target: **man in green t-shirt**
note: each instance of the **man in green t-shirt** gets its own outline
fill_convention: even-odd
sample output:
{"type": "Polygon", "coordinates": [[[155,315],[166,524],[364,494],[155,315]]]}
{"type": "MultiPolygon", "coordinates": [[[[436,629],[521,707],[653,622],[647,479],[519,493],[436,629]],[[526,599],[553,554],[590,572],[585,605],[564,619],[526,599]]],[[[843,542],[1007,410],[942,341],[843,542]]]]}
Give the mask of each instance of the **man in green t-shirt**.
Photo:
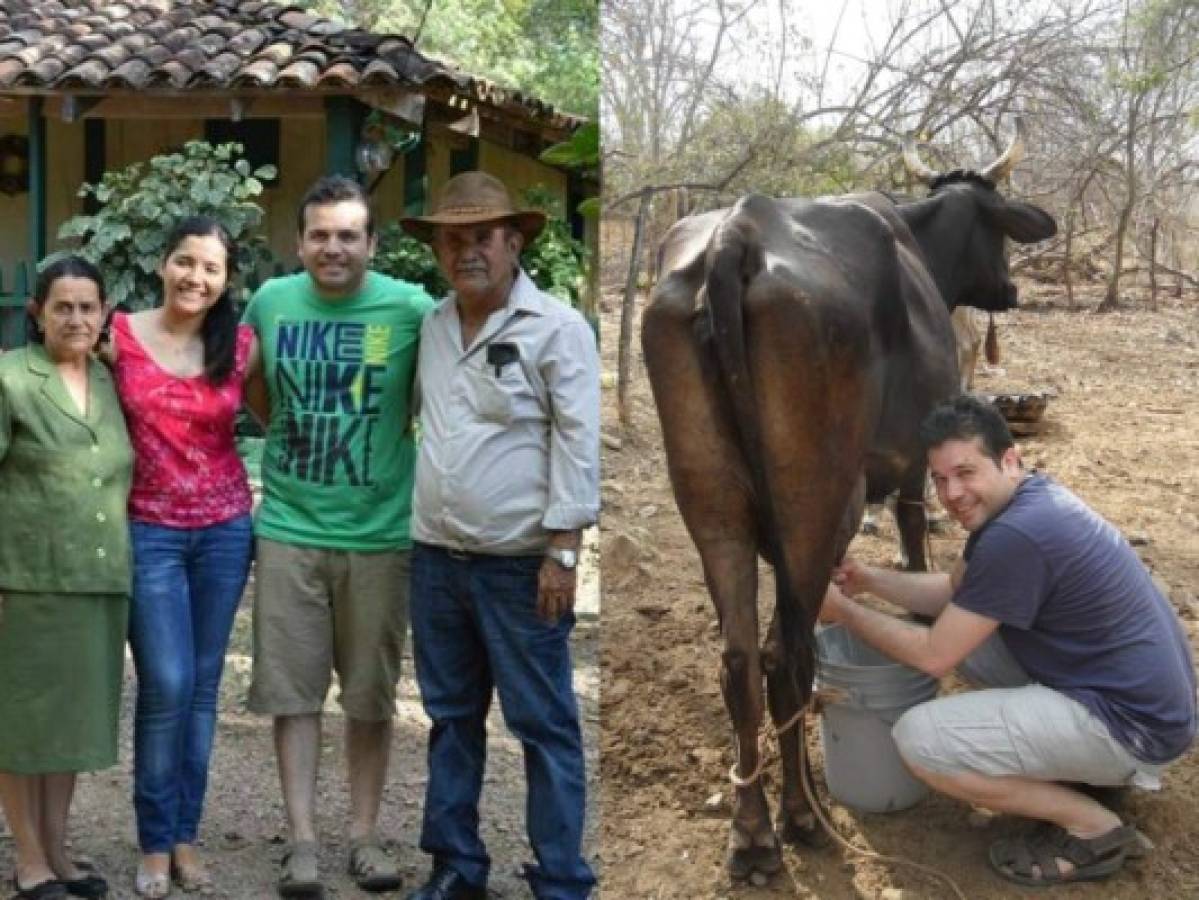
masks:
{"type": "Polygon", "coordinates": [[[421,323],[432,302],[422,288],[367,270],[376,242],[368,199],[358,183],[336,175],[320,179],[304,196],[298,214],[298,253],[305,272],[268,281],[254,295],[244,315],[258,339],[246,400],[268,427],[262,466],[263,498],[257,519],[257,591],[254,609],[254,662],[249,709],[273,716],[278,765],[292,842],[277,888],[284,897],[322,897],[314,814],[322,713],[332,670],[337,672],[345,724],[351,807],[349,868],[361,888],[392,891],[401,884],[396,864],[382,849],[375,830],[388,759],[395,694],[408,615],[409,527],[414,460],[409,408],[421,323]]]}

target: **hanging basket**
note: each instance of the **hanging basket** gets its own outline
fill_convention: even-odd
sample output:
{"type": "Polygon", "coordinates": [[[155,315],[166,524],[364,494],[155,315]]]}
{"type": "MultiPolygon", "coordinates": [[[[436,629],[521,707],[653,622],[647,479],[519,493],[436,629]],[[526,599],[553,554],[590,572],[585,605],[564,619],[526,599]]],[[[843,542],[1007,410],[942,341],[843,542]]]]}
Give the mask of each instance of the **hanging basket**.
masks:
{"type": "Polygon", "coordinates": [[[28,140],[24,135],[10,134],[0,137],[0,192],[12,196],[28,191],[29,173],[28,140]]]}

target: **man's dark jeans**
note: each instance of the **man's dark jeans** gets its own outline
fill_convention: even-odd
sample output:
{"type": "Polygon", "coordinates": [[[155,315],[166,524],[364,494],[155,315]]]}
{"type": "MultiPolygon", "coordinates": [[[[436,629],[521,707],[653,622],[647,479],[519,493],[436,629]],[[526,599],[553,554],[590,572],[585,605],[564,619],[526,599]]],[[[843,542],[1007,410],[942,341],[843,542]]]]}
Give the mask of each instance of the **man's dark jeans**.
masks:
{"type": "Polygon", "coordinates": [[[585,807],[584,759],[568,641],[575,620],[571,614],[551,624],[536,615],[537,585],[542,556],[505,557],[455,554],[418,543],[412,555],[411,616],[416,674],[425,710],[433,722],[428,749],[429,776],[421,841],[422,849],[433,855],[435,866],[450,866],[475,886],[486,885],[490,861],[478,832],[478,808],[486,755],[485,721],[495,687],[507,727],[523,744],[527,781],[527,832],[539,865],[526,868],[534,895],[545,900],[574,900],[588,896],[596,880],[580,853],[585,807]]]}

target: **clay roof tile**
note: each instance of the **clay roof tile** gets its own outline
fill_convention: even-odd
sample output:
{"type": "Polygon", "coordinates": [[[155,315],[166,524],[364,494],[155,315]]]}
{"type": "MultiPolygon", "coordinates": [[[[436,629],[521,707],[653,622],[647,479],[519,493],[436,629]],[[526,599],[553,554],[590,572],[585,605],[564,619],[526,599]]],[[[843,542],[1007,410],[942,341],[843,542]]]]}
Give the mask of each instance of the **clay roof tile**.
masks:
{"type": "Polygon", "coordinates": [[[18,60],[10,58],[8,59],[0,60],[0,85],[6,86],[14,84],[17,78],[26,71],[26,66],[18,60]]]}
{"type": "Polygon", "coordinates": [[[269,86],[274,83],[279,67],[269,59],[260,58],[243,67],[241,71],[233,80],[234,86],[269,86]]]}
{"type": "Polygon", "coordinates": [[[136,32],[137,28],[134,24],[128,21],[118,21],[108,25],[105,30],[110,39],[119,40],[136,32]]]}
{"type": "Polygon", "coordinates": [[[12,55],[28,66],[36,64],[43,56],[42,50],[36,46],[26,46],[12,55]]]}
{"type": "Polygon", "coordinates": [[[330,66],[319,76],[318,83],[323,87],[339,87],[343,86],[350,87],[357,85],[360,80],[359,73],[354,65],[347,62],[340,62],[330,66]]]}
{"type": "Polygon", "coordinates": [[[194,41],[198,38],[200,33],[198,29],[190,26],[184,26],[176,29],[165,35],[162,39],[162,43],[171,50],[177,52],[192,45],[194,41]]]}
{"type": "Polygon", "coordinates": [[[207,62],[207,56],[202,50],[197,47],[189,47],[176,54],[176,61],[183,67],[193,74],[201,70],[207,62]]]}
{"type": "Polygon", "coordinates": [[[258,54],[258,58],[268,59],[278,67],[282,66],[291,60],[294,55],[294,49],[291,45],[280,42],[278,43],[273,43],[263,48],[258,54]]]}
{"type": "Polygon", "coordinates": [[[114,69],[119,66],[132,55],[130,50],[119,44],[109,44],[108,46],[100,48],[93,53],[93,58],[100,60],[107,65],[109,69],[114,69]]]}
{"type": "Polygon", "coordinates": [[[28,72],[19,79],[20,83],[33,85],[52,82],[67,69],[67,63],[59,57],[51,57],[40,61],[29,69],[28,72]]]}
{"type": "Polygon", "coordinates": [[[124,37],[120,41],[121,45],[134,53],[138,53],[146,49],[152,42],[152,37],[143,32],[135,32],[124,37]]]}
{"type": "Polygon", "coordinates": [[[301,10],[294,8],[290,8],[285,10],[277,16],[278,21],[282,22],[285,26],[302,31],[307,31],[309,27],[316,23],[317,19],[301,10]]]}
{"type": "Polygon", "coordinates": [[[131,88],[139,88],[144,86],[151,73],[151,67],[144,59],[134,58],[127,61],[114,70],[106,80],[106,84],[113,86],[127,86],[131,88]]]}
{"type": "Polygon", "coordinates": [[[144,59],[153,67],[157,68],[173,57],[173,55],[169,49],[159,44],[149,47],[139,55],[144,59]]]}
{"type": "Polygon", "coordinates": [[[296,60],[282,69],[276,81],[281,86],[311,88],[315,86],[320,74],[320,70],[312,61],[302,60],[296,60]]]}
{"type": "Polygon", "coordinates": [[[171,59],[158,67],[154,76],[151,80],[151,84],[160,84],[164,83],[174,88],[179,89],[185,87],[192,77],[192,69],[176,59],[171,59]]]}
{"type": "Polygon", "coordinates": [[[243,57],[249,57],[259,49],[266,41],[266,36],[261,30],[256,28],[241,31],[231,38],[228,44],[229,49],[243,57]]]}
{"type": "Polygon", "coordinates": [[[109,39],[104,34],[92,33],[82,34],[76,39],[76,43],[89,51],[95,51],[110,45],[109,39]]]}
{"type": "Polygon", "coordinates": [[[202,77],[216,84],[222,84],[228,81],[241,65],[241,59],[236,54],[229,52],[219,54],[208,62],[201,71],[202,77]]]}
{"type": "Polygon", "coordinates": [[[59,83],[65,85],[72,85],[81,84],[88,87],[99,87],[108,74],[109,70],[103,63],[95,59],[88,59],[64,73],[59,79],[59,83]]]}
{"type": "Polygon", "coordinates": [[[217,33],[210,32],[204,34],[195,44],[202,49],[210,56],[214,56],[223,51],[226,45],[225,39],[217,33]]]}
{"type": "Polygon", "coordinates": [[[374,59],[368,63],[363,72],[361,81],[363,85],[372,84],[384,85],[393,84],[401,80],[394,67],[384,60],[380,59],[374,59]]]}

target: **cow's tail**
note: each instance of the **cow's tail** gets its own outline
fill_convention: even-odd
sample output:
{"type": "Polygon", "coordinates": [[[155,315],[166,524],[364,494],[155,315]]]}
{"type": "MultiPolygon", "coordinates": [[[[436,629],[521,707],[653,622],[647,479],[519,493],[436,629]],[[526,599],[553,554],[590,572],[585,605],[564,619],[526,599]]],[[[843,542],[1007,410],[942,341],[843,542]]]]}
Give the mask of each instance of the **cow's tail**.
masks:
{"type": "Polygon", "coordinates": [[[745,218],[737,215],[740,206],[717,228],[706,282],[707,306],[714,350],[732,410],[741,448],[751,477],[760,548],[774,568],[782,655],[801,703],[805,703],[810,694],[815,668],[811,631],[815,610],[806,615],[794,586],[783,550],[779,522],[767,477],[760,416],[752,382],[746,345],[744,303],[747,288],[765,267],[764,252],[754,226],[745,218]]]}

